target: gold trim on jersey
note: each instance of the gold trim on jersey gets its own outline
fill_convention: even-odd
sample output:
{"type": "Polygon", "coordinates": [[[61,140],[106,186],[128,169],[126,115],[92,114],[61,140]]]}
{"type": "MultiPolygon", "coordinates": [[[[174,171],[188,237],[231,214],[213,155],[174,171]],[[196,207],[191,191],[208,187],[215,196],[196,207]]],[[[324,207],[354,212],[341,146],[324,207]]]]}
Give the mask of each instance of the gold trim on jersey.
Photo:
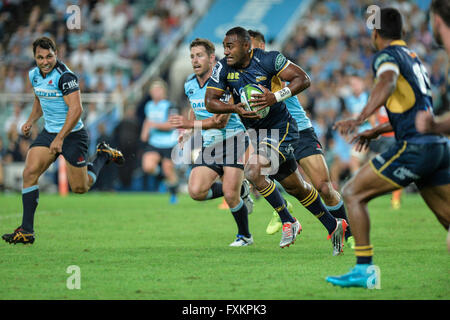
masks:
{"type": "Polygon", "coordinates": [[[281,79],[277,76],[273,76],[271,80],[271,90],[272,92],[276,92],[282,89],[283,87],[283,85],[281,79]]]}
{"type": "Polygon", "coordinates": [[[208,88],[213,89],[220,91],[226,91],[220,88],[209,86],[207,86],[207,90],[208,88]]]}
{"type": "Polygon", "coordinates": [[[277,76],[279,76],[280,73],[287,68],[287,67],[290,63],[290,62],[288,59],[286,63],[284,66],[276,75],[277,76]]]}
{"type": "Polygon", "coordinates": [[[407,46],[406,42],[403,40],[395,40],[389,43],[391,44],[388,45],[394,45],[407,46]]]}
{"type": "Polygon", "coordinates": [[[415,95],[414,91],[411,86],[405,78],[399,73],[395,90],[387,100],[386,106],[390,112],[397,113],[403,113],[409,110],[415,105],[416,101],[415,95]]]}

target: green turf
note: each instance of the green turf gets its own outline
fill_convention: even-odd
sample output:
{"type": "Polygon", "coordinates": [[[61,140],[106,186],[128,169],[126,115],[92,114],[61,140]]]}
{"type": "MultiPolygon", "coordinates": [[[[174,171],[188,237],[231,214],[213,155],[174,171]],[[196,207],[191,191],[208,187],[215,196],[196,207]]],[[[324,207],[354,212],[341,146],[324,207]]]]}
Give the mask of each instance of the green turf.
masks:
{"type": "MultiPolygon", "coordinates": [[[[31,246],[0,244],[0,299],[216,299],[220,300],[251,299],[261,300],[274,299],[450,299],[450,259],[445,243],[447,233],[427,208],[419,196],[410,194],[404,195],[402,208],[397,212],[389,208],[389,197],[379,198],[370,203],[372,227],[372,241],[375,252],[374,262],[381,268],[381,289],[342,289],[325,282],[325,276],[345,273],[356,263],[352,250],[346,247],[344,255],[333,258],[331,244],[326,239],[326,231],[312,215],[299,206],[295,206],[295,216],[302,222],[303,232],[292,247],[279,249],[280,233],[272,236],[264,234],[266,225],[271,216],[270,208],[263,199],[256,202],[255,211],[250,217],[250,226],[255,242],[253,246],[241,248],[231,248],[227,245],[234,240],[236,229],[234,221],[229,211],[216,209],[221,199],[200,203],[182,196],[178,205],[168,205],[168,195],[152,194],[112,194],[90,193],[86,195],[71,195],[65,198],[54,195],[41,195],[35,223],[36,243],[31,246]],[[69,265],[79,266],[81,273],[81,290],[69,290],[66,285],[69,275],[66,271],[69,265]]],[[[17,195],[1,195],[0,200],[0,234],[11,232],[21,222],[21,198],[17,195]]]]}

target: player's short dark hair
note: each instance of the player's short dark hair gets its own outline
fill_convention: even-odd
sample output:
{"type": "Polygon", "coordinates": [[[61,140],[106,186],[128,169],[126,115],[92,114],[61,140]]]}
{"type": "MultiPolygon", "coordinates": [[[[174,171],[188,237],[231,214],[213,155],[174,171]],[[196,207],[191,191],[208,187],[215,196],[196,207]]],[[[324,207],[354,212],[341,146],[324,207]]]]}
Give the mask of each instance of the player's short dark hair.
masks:
{"type": "Polygon", "coordinates": [[[190,49],[197,46],[202,46],[206,49],[205,50],[209,57],[210,56],[215,53],[215,47],[213,43],[210,40],[202,38],[195,38],[190,44],[190,49]]]}
{"type": "Polygon", "coordinates": [[[246,29],[239,26],[237,27],[235,27],[227,31],[226,36],[236,35],[238,38],[240,40],[245,43],[246,42],[251,42],[250,34],[249,33],[246,29]]]}
{"type": "Polygon", "coordinates": [[[450,27],[450,2],[447,0],[432,0],[430,7],[431,12],[435,14],[440,16],[448,27],[450,27]]]}
{"type": "Polygon", "coordinates": [[[400,13],[397,9],[393,8],[382,8],[380,11],[380,28],[376,29],[378,33],[382,38],[389,39],[397,40],[402,38],[403,24],[402,17],[400,13]]]}
{"type": "Polygon", "coordinates": [[[248,32],[250,36],[250,37],[254,38],[259,41],[264,43],[266,42],[265,39],[264,35],[260,32],[256,30],[248,30],[248,32]]]}
{"type": "Polygon", "coordinates": [[[33,55],[35,55],[37,46],[38,47],[40,47],[44,49],[51,49],[54,51],[56,51],[56,46],[53,40],[47,37],[40,37],[33,42],[33,55]]]}

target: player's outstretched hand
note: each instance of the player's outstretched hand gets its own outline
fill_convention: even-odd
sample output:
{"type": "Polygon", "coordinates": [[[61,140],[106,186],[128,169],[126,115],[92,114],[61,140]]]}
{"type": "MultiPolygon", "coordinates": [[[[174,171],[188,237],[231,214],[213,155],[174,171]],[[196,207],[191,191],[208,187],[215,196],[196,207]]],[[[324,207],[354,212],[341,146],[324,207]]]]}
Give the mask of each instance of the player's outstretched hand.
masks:
{"type": "Polygon", "coordinates": [[[245,118],[254,119],[260,119],[261,117],[261,115],[257,114],[256,110],[250,110],[252,111],[246,110],[245,111],[244,104],[240,102],[239,103],[234,106],[236,106],[235,109],[237,114],[245,118]]]}
{"type": "Polygon", "coordinates": [[[274,93],[273,93],[265,87],[259,84],[258,86],[261,90],[264,93],[260,94],[254,93],[251,95],[252,97],[249,101],[249,103],[252,107],[253,108],[257,107],[255,111],[257,112],[265,108],[269,107],[273,105],[277,102],[274,93]]]}
{"type": "Polygon", "coordinates": [[[419,111],[416,116],[415,123],[416,128],[418,132],[424,133],[428,133],[432,131],[432,128],[434,124],[434,121],[433,116],[429,110],[425,110],[427,111],[419,111]]]}
{"type": "Polygon", "coordinates": [[[344,135],[352,134],[360,124],[356,119],[348,119],[346,120],[341,120],[336,122],[333,127],[334,130],[338,130],[338,131],[340,134],[346,136],[344,135]]]}
{"type": "Polygon", "coordinates": [[[173,128],[186,128],[187,126],[187,121],[185,117],[181,115],[171,115],[168,120],[168,121],[173,128]]]}
{"type": "Polygon", "coordinates": [[[186,129],[188,130],[184,130],[179,134],[178,138],[178,142],[180,149],[183,149],[184,145],[189,139],[192,135],[192,129],[186,129]]]}
{"type": "Polygon", "coordinates": [[[24,136],[26,137],[30,136],[31,133],[32,123],[27,122],[22,125],[21,130],[24,136]]]}
{"type": "Polygon", "coordinates": [[[370,142],[374,139],[378,138],[379,134],[374,131],[375,130],[369,129],[371,130],[366,130],[353,136],[350,142],[351,143],[355,143],[355,151],[360,152],[369,148],[370,142]]]}

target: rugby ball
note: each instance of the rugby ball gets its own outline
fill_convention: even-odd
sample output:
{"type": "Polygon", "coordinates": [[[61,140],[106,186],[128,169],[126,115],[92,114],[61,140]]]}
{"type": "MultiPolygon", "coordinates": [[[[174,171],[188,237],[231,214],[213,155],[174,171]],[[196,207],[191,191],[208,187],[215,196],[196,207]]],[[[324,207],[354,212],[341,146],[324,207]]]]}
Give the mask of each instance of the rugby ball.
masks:
{"type": "MultiPolygon", "coordinates": [[[[247,85],[240,89],[240,99],[243,104],[244,104],[244,108],[249,111],[253,110],[249,102],[252,98],[252,94],[262,94],[263,92],[257,85],[251,84],[247,84],[247,85]]],[[[270,110],[270,106],[259,111],[258,113],[262,118],[266,117],[270,110]]],[[[255,107],[255,109],[257,108],[259,107],[255,107]]]]}

